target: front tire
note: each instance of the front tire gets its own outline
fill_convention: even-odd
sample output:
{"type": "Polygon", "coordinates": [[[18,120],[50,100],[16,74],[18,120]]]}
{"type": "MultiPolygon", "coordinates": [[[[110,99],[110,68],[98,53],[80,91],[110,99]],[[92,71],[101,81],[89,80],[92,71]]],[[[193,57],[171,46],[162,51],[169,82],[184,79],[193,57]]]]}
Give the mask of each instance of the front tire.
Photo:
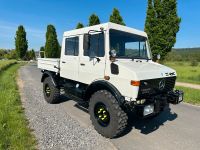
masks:
{"type": "Polygon", "coordinates": [[[60,94],[60,89],[54,86],[54,85],[51,78],[49,77],[45,78],[45,79],[43,83],[43,91],[44,97],[47,102],[51,104],[55,103],[59,100],[60,94]]]}
{"type": "Polygon", "coordinates": [[[125,129],[127,125],[127,121],[128,119],[127,114],[123,111],[115,97],[108,91],[106,90],[102,90],[98,91],[92,95],[89,104],[89,108],[90,118],[94,127],[98,133],[108,138],[113,138],[120,135],[125,129]]]}

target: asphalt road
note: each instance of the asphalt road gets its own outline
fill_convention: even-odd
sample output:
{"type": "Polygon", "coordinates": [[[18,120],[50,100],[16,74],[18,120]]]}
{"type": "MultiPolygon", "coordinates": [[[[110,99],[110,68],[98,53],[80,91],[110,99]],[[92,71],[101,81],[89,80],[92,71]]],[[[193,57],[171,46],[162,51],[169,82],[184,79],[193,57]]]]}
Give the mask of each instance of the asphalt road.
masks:
{"type": "Polygon", "coordinates": [[[171,105],[169,109],[165,111],[159,116],[151,120],[137,119],[133,116],[129,123],[128,130],[120,137],[113,139],[107,139],[99,135],[93,128],[89,119],[89,115],[86,110],[78,105],[75,101],[71,100],[63,99],[60,103],[52,105],[51,104],[47,104],[42,96],[42,84],[40,83],[41,73],[39,69],[37,69],[36,65],[26,65],[19,70],[19,82],[22,94],[22,101],[25,108],[26,115],[30,123],[30,127],[33,129],[39,144],[39,149],[94,149],[101,149],[142,150],[200,150],[200,107],[194,106],[187,104],[171,105]],[[62,142],[51,139],[55,138],[59,138],[57,134],[61,134],[64,138],[62,142]],[[48,128],[48,123],[54,125],[53,131],[49,132],[52,128],[48,128]],[[67,130],[68,126],[74,126],[76,127],[71,127],[67,130]],[[38,118],[42,118],[37,123],[38,118]],[[74,145],[69,145],[74,142],[75,141],[74,145]],[[68,121],[65,125],[66,118],[68,121]],[[40,108],[41,104],[44,107],[40,108]],[[73,138],[70,137],[72,133],[73,138]],[[46,115],[47,112],[50,115],[46,115]],[[82,133],[80,138],[80,132],[82,133]]]}

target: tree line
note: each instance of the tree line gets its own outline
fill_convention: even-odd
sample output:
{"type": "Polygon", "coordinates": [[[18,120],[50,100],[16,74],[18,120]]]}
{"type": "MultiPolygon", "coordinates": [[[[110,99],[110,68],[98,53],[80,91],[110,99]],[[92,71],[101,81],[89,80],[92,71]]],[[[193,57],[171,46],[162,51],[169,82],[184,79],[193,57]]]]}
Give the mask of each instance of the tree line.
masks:
{"type": "MultiPolygon", "coordinates": [[[[114,8],[112,14],[110,16],[109,21],[117,24],[124,25],[124,26],[126,25],[123,20],[122,16],[120,14],[119,10],[116,8],[114,8]]],[[[89,21],[88,26],[90,26],[97,25],[101,23],[99,18],[95,13],[93,14],[89,17],[89,21]]],[[[84,25],[80,22],[79,22],[76,27],[76,29],[79,29],[84,27],[84,25]]]]}
{"type": "MultiPolygon", "coordinates": [[[[148,0],[147,13],[146,11],[145,31],[148,35],[150,45],[153,56],[154,59],[157,54],[160,54],[162,59],[166,58],[167,53],[169,53],[176,42],[176,36],[179,29],[180,24],[181,20],[177,13],[177,0],[148,0]]],[[[54,58],[59,58],[60,56],[61,47],[58,41],[57,37],[56,28],[51,24],[47,26],[46,36],[46,40],[45,45],[40,48],[40,53],[41,57],[54,58]]],[[[26,33],[24,28],[21,24],[16,32],[15,43],[15,50],[10,53],[11,56],[14,56],[20,59],[35,59],[34,50],[28,51],[28,41],[26,38],[26,33]]],[[[126,25],[118,9],[114,8],[110,16],[109,21],[115,23],[126,26],[126,25]]],[[[89,16],[89,21],[87,26],[91,26],[96,25],[101,23],[99,18],[95,13],[89,16]]],[[[84,28],[84,25],[80,22],[76,25],[76,29],[84,28]]],[[[0,56],[1,58],[1,53],[0,56]]]]}

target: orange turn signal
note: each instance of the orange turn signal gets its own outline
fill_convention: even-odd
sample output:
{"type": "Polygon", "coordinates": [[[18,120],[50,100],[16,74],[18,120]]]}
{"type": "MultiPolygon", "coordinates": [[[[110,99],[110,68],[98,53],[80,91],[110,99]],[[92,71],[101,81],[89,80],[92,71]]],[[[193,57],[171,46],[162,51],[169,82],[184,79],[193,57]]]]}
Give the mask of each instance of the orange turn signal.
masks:
{"type": "Polygon", "coordinates": [[[140,86],[140,81],[134,81],[132,79],[130,84],[133,86],[140,86]]]}
{"type": "Polygon", "coordinates": [[[110,80],[110,77],[108,76],[104,76],[105,81],[106,80],[110,80]]]}

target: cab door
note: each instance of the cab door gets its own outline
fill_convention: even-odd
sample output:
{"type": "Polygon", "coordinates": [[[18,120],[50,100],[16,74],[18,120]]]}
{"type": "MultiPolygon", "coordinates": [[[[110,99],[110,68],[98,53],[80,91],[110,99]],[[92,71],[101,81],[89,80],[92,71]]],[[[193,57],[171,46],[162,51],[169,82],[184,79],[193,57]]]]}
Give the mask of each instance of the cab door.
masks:
{"type": "Polygon", "coordinates": [[[73,80],[78,80],[78,76],[79,58],[79,36],[75,36],[71,37],[67,37],[63,39],[61,59],[60,66],[60,75],[61,77],[73,80]]]}
{"type": "MultiPolygon", "coordinates": [[[[82,82],[88,84],[89,84],[95,80],[99,80],[104,79],[105,65],[106,60],[105,59],[105,34],[103,33],[98,33],[90,35],[89,48],[87,49],[82,48],[82,53],[80,56],[79,77],[78,77],[81,83],[82,82]]],[[[82,41],[80,42],[84,42],[84,36],[82,36],[82,41]]]]}

